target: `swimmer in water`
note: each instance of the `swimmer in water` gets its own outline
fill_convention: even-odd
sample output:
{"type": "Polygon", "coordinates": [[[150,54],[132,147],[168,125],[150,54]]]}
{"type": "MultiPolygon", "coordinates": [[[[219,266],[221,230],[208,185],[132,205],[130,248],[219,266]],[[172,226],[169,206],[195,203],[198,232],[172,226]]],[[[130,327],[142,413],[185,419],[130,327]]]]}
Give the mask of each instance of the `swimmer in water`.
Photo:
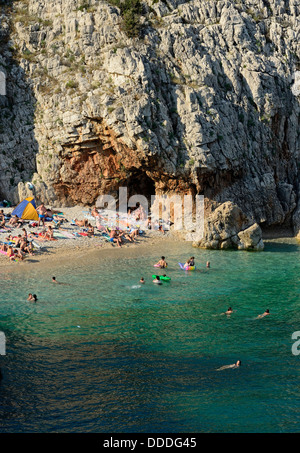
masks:
{"type": "Polygon", "coordinates": [[[218,371],[226,369],[233,369],[237,368],[241,366],[241,362],[239,359],[235,364],[227,365],[223,366],[216,370],[218,371]]]}
{"type": "Polygon", "coordinates": [[[52,282],[57,283],[59,283],[56,281],[56,277],[52,277],[52,282]]]}
{"type": "Polygon", "coordinates": [[[37,300],[37,298],[36,294],[31,294],[31,292],[28,296],[28,297],[27,301],[31,301],[36,302],[37,300]]]}
{"type": "Polygon", "coordinates": [[[145,283],[145,281],[143,277],[142,277],[139,282],[143,284],[145,283]]]}
{"type": "Polygon", "coordinates": [[[268,315],[270,315],[269,309],[267,309],[264,313],[256,317],[258,318],[255,319],[260,319],[268,315]]]}
{"type": "Polygon", "coordinates": [[[206,266],[206,268],[210,268],[210,263],[211,262],[207,261],[206,266]]]}
{"type": "Polygon", "coordinates": [[[153,283],[160,284],[162,284],[160,280],[159,276],[155,276],[157,277],[153,280],[153,283]]]}
{"type": "Polygon", "coordinates": [[[231,307],[229,307],[227,311],[224,313],[227,315],[229,315],[233,313],[233,311],[231,307]]]}

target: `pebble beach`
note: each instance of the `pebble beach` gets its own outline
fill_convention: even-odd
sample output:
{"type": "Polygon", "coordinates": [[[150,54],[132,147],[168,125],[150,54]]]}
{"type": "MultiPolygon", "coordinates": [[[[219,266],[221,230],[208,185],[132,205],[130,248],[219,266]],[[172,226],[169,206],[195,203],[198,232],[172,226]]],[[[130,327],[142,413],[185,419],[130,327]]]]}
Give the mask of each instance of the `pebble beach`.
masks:
{"type": "MultiPolygon", "coordinates": [[[[39,264],[57,260],[70,260],[70,257],[81,256],[100,249],[105,256],[120,254],[123,255],[129,255],[135,251],[158,245],[158,249],[161,242],[165,243],[172,240],[174,233],[167,229],[164,234],[160,231],[154,230],[143,230],[143,233],[138,236],[134,242],[126,240],[120,248],[114,243],[108,242],[96,227],[95,219],[92,220],[89,209],[82,206],[55,208],[55,211],[60,211],[68,222],[63,222],[59,229],[54,230],[55,241],[34,241],[39,246],[34,248],[34,255],[30,257],[27,253],[25,260],[16,262],[9,260],[6,255],[0,254],[0,266],[23,266],[39,264]],[[95,229],[95,233],[93,237],[84,236],[71,238],[65,238],[55,237],[57,232],[77,233],[84,230],[71,222],[75,219],[83,221],[86,217],[95,229]]],[[[53,222],[45,222],[45,226],[33,227],[29,227],[29,221],[26,221],[22,227],[13,227],[10,232],[0,232],[0,243],[5,242],[9,234],[16,236],[23,233],[22,229],[25,228],[28,234],[33,233],[40,233],[50,225],[53,226],[53,222]]],[[[1,208],[6,216],[13,211],[13,207],[1,208]]],[[[8,220],[5,225],[8,227],[8,220]]]]}

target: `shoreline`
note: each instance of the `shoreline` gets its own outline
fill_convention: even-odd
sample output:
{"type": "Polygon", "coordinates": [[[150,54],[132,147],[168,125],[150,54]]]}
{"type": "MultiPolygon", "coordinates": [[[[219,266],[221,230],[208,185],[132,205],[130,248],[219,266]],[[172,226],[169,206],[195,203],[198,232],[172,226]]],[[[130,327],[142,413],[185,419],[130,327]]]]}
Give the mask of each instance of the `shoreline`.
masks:
{"type": "MultiPolygon", "coordinates": [[[[120,247],[115,243],[108,242],[95,227],[95,220],[88,219],[95,228],[95,237],[89,237],[84,236],[71,238],[58,238],[54,241],[35,241],[41,248],[35,248],[33,257],[27,254],[24,261],[15,262],[9,261],[6,255],[0,254],[0,268],[23,269],[48,264],[62,263],[66,263],[73,259],[77,261],[88,254],[98,253],[99,259],[113,257],[117,258],[124,256],[146,254],[149,247],[161,249],[162,244],[173,244],[175,239],[177,241],[183,241],[178,236],[169,230],[166,230],[164,235],[161,231],[155,230],[143,230],[144,232],[136,238],[134,242],[127,241],[120,247]]],[[[89,216],[89,209],[80,206],[69,208],[62,208],[63,215],[69,222],[64,222],[58,230],[54,230],[54,238],[56,233],[64,231],[68,233],[78,232],[82,230],[81,228],[71,224],[73,219],[83,220],[89,216]]],[[[9,232],[0,232],[0,241],[4,241],[9,234],[16,236],[23,233],[22,227],[15,227],[9,232]]],[[[29,228],[28,222],[24,226],[28,234],[32,232],[37,233],[41,232],[45,228],[41,226],[39,227],[29,228]]],[[[15,207],[3,208],[4,214],[11,213],[15,207]]],[[[49,225],[53,226],[53,222],[46,222],[45,226],[46,230],[49,225]]],[[[8,220],[5,225],[8,227],[8,220]]],[[[58,211],[58,207],[54,210],[58,211]]]]}
{"type": "MultiPolygon", "coordinates": [[[[12,262],[3,254],[0,255],[0,268],[8,268],[23,269],[42,265],[59,263],[65,264],[71,260],[78,260],[88,255],[92,256],[94,253],[98,253],[97,258],[101,259],[106,258],[111,258],[132,257],[140,255],[141,253],[146,254],[149,249],[157,249],[159,257],[162,252],[162,246],[169,248],[176,243],[184,243],[191,245],[192,241],[186,241],[180,233],[170,230],[166,230],[164,235],[161,231],[155,230],[145,230],[143,234],[138,236],[135,243],[127,241],[120,247],[106,240],[96,228],[94,237],[66,238],[59,238],[54,241],[41,241],[39,244],[41,248],[36,249],[33,256],[26,255],[25,260],[20,262],[12,262]]],[[[81,206],[77,206],[72,208],[62,208],[63,216],[68,219],[68,223],[63,223],[60,231],[75,232],[78,228],[71,224],[72,219],[84,220],[88,212],[87,208],[81,206]]],[[[263,239],[264,243],[275,241],[279,241],[288,242],[292,241],[297,243],[297,239],[289,229],[271,228],[263,231],[263,239]]],[[[4,241],[6,236],[9,234],[17,235],[22,233],[22,228],[14,228],[11,233],[0,233],[0,241],[4,241]]],[[[29,234],[31,231],[38,232],[42,231],[43,227],[36,227],[29,230],[27,222],[24,226],[29,234]]],[[[5,214],[12,211],[15,208],[2,208],[5,214]]],[[[46,227],[53,224],[50,222],[46,222],[46,227]]],[[[92,225],[95,227],[95,221],[91,221],[92,225]]]]}

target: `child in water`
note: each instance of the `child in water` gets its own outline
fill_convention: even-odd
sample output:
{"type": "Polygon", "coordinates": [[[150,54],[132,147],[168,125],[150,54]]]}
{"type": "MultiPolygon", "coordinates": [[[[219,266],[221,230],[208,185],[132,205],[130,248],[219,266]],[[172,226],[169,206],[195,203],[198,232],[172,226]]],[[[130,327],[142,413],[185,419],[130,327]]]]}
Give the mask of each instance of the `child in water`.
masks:
{"type": "Polygon", "coordinates": [[[161,258],[155,266],[159,266],[161,268],[166,268],[167,266],[167,262],[166,264],[165,258],[163,255],[161,258]]]}

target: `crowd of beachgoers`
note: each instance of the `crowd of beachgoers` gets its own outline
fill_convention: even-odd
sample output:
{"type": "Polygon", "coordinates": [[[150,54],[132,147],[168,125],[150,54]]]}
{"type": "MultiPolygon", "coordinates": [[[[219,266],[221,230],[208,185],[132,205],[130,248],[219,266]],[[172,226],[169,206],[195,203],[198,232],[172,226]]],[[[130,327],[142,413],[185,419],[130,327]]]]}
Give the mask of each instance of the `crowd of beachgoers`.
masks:
{"type": "Polygon", "coordinates": [[[12,262],[18,262],[23,261],[28,257],[45,253],[50,249],[61,248],[67,249],[94,246],[114,246],[120,248],[132,244],[136,244],[153,234],[157,236],[168,235],[170,223],[168,225],[160,221],[151,224],[151,218],[146,216],[141,205],[133,210],[129,209],[125,216],[105,210],[101,210],[96,208],[86,209],[80,206],[71,208],[55,209],[46,206],[42,203],[36,208],[38,215],[38,220],[25,220],[13,214],[14,208],[0,208],[0,256],[12,262]]]}

